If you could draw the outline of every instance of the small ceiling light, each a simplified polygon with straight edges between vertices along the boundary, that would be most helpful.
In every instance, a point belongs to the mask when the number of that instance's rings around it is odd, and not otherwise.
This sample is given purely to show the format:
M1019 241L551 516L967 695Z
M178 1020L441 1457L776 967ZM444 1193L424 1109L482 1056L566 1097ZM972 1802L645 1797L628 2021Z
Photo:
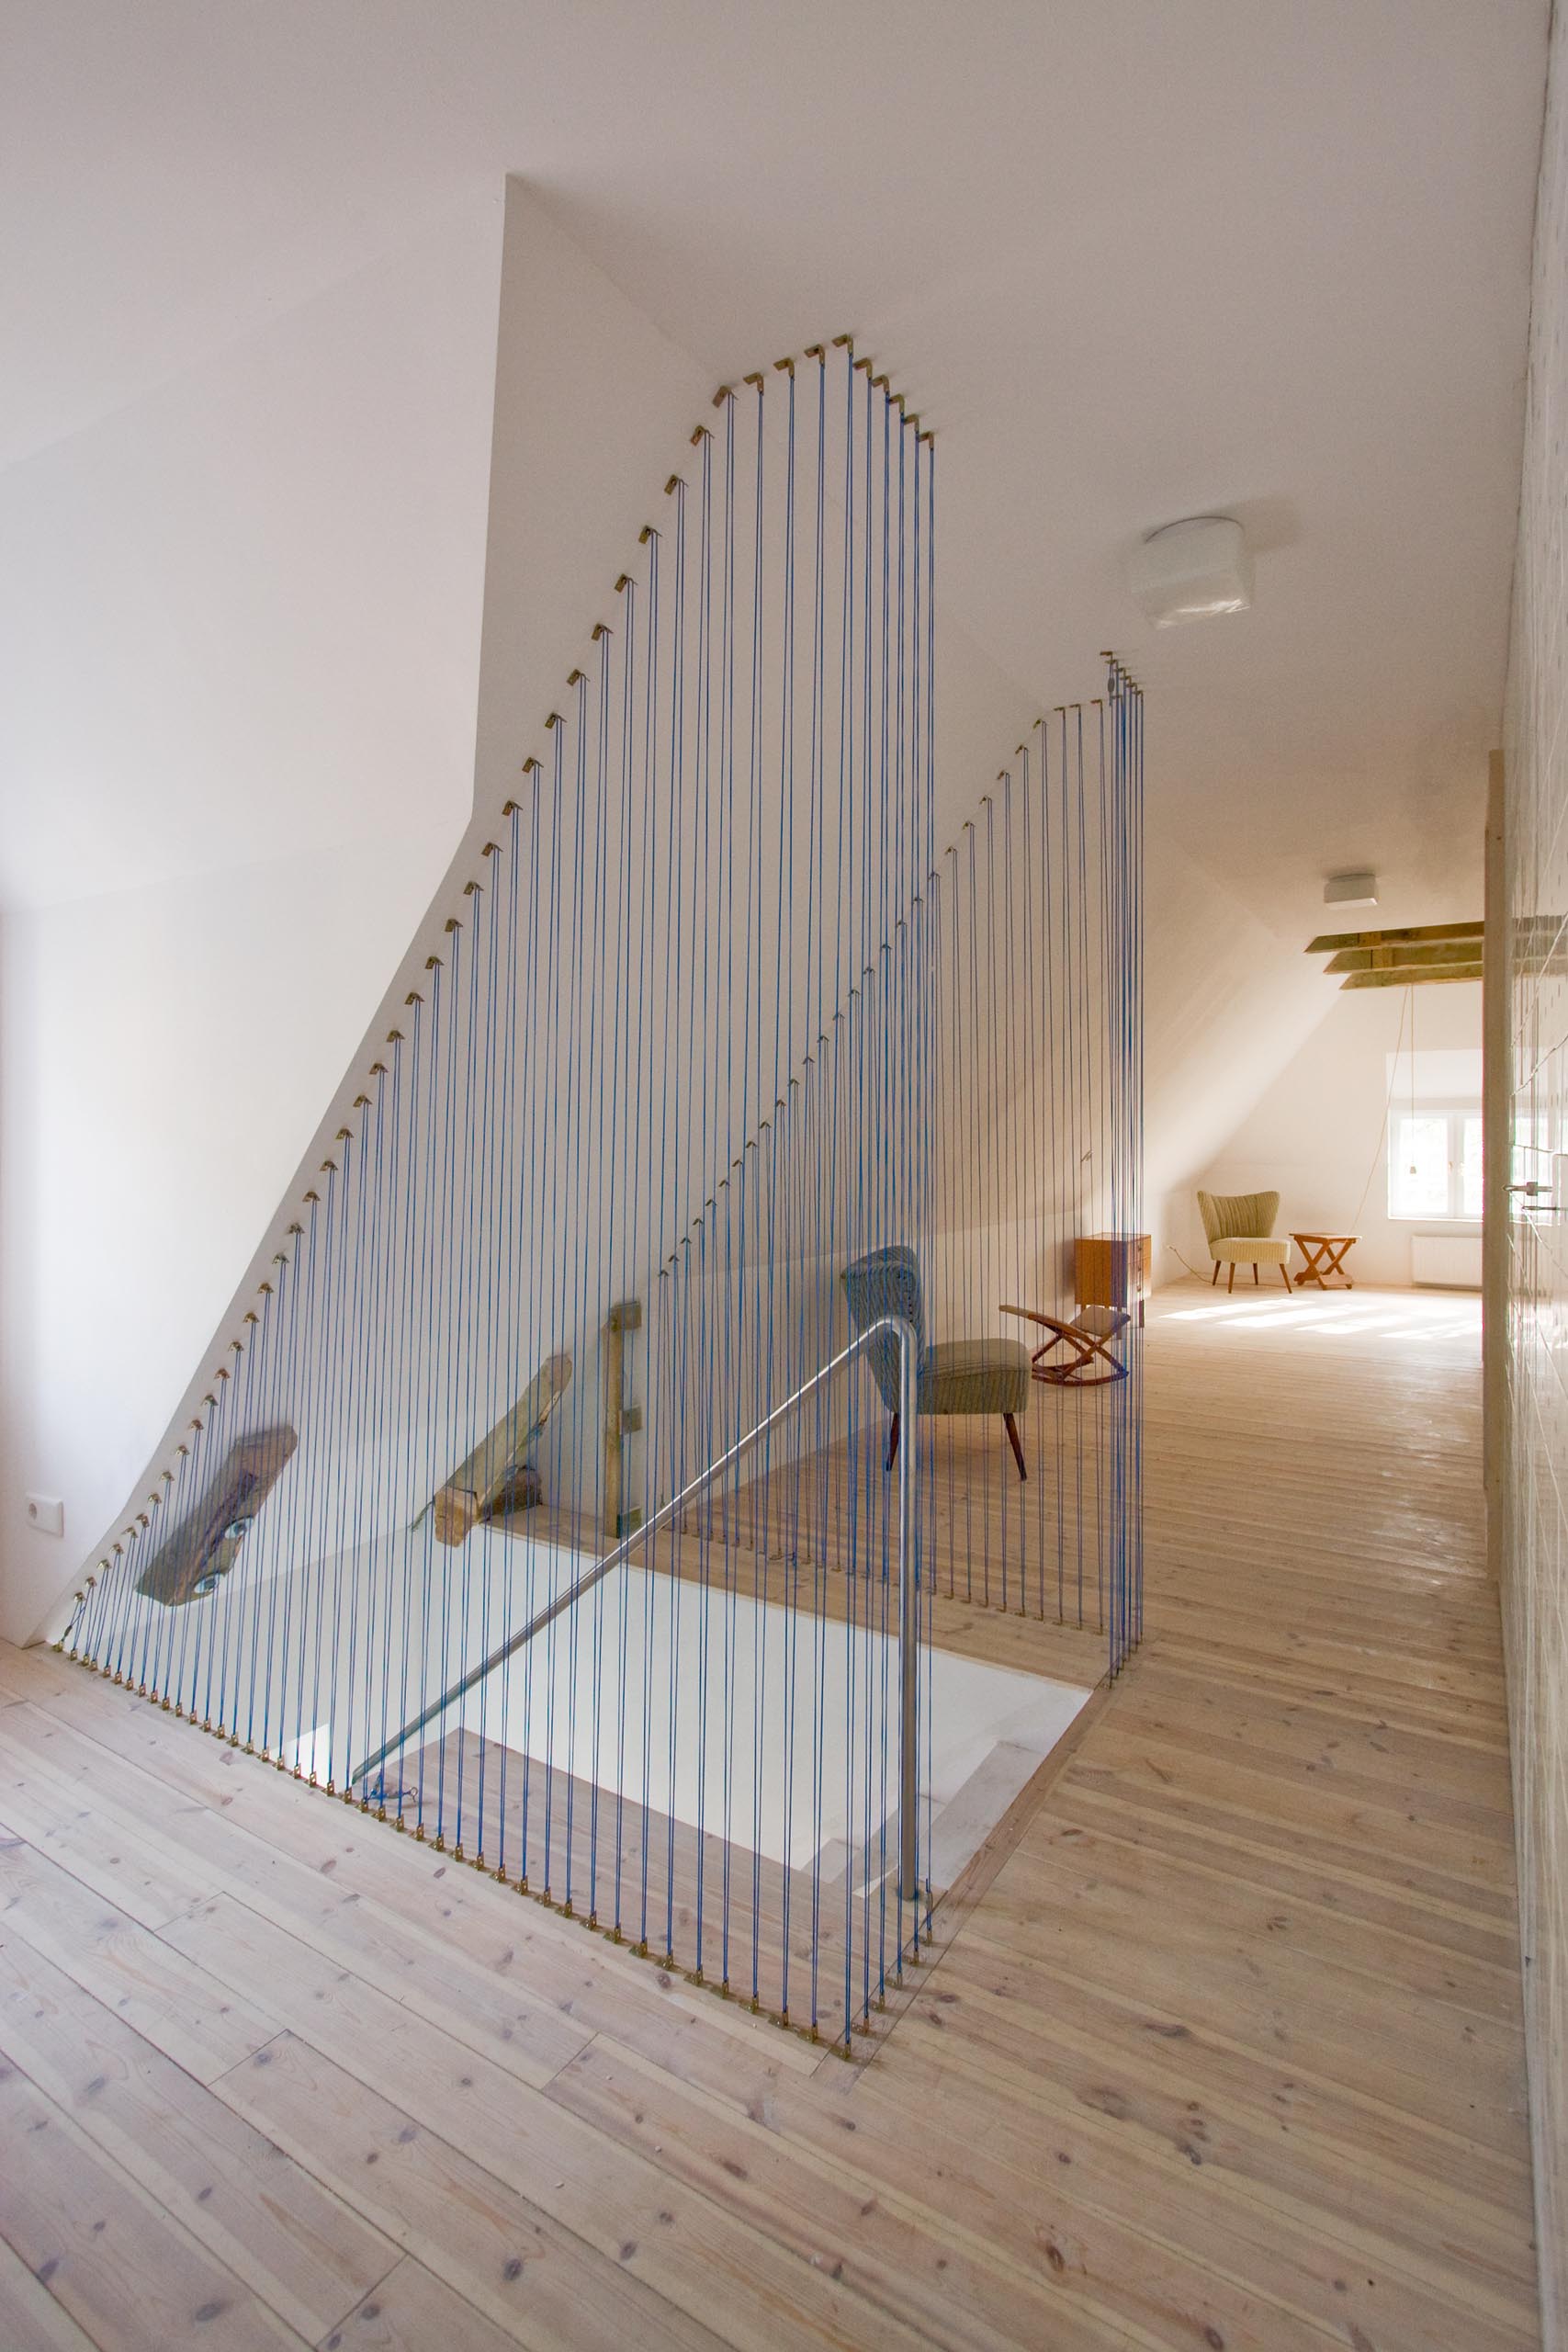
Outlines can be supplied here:
M1334 876L1325 880L1323 896L1325 905L1346 907L1375 907L1378 903L1376 876L1370 871L1353 871Z
M1240 523L1224 516L1201 516L1179 521L1152 533L1128 558L1127 577L1131 594L1156 628L1167 628L1210 616L1247 610L1252 604L1252 569Z

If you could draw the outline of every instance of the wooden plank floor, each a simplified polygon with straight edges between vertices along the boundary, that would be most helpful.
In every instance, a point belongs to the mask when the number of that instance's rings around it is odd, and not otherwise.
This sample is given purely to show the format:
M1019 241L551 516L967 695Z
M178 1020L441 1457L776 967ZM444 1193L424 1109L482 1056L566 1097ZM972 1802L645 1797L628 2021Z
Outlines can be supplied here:
M1224 1302L1193 1284L1160 1295L1148 1342L1149 1637L1139 1658L988 1843L955 1929L870 2063L852 2068L621 1953L536 1905L265 1770L45 1652L0 1651L0 2346L367 2346L908 2345L1486 2352L1537 2344L1506 1736L1495 1600L1481 1572L1477 1321L1472 1302L1385 1295Z
M513 1879L526 1867L534 1886L551 1887L556 1904L622 1927L625 1940L689 1973L732 1983L736 1995L777 2018L819 2017L825 2041L844 2033L846 2016L868 2038L884 2030L889 2017L879 2002L879 1958L885 1951L889 1973L897 1964L900 1923L890 1888L881 1885L886 1848L864 1871L862 1852L836 1841L818 1879L806 1866L792 1871L742 1841L749 1820L736 1819L730 1840L595 1786L465 1731L412 1753L401 1779L403 1802L413 1818L423 1783L428 1818L435 1818L437 1774L443 1765L448 1792L465 1770L467 1834L487 1856L510 1855Z

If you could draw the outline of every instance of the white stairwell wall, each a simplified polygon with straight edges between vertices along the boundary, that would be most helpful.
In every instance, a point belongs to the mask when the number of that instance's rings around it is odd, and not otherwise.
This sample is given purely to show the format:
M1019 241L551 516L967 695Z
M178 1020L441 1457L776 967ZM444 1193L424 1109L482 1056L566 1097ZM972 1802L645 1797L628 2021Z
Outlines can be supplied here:
M471 804L502 190L442 215L373 266L123 410L11 469L0 482L0 752L9 812L0 855L0 1634L25 1640L126 1495L210 1342L210 1334L467 820ZM63 1498L63 1540L28 1528L22 1498L31 1489Z

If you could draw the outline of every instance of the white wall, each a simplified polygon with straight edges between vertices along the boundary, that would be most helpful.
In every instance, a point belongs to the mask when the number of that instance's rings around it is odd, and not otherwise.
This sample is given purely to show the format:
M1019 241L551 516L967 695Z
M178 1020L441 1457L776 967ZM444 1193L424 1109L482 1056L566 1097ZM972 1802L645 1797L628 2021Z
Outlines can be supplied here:
M23 1639L132 1487L196 1366L209 1376L209 1339L468 818L471 802L502 190L498 187L339 288L0 480L0 870L6 894L0 936L0 1634ZM34 1532L22 1518L28 1490L63 1498L64 1542Z
M391 844L333 852L7 916L0 922L0 1055L4 1056L5 1419L0 1443L6 1506L2 1632L17 1640L28 1634L69 1567L123 1501L194 1363L210 1378L208 1347L215 1313L271 1211L280 1177L307 1139L400 937L416 919L446 840L431 829ZM64 1544L25 1524L21 1497L32 1489L64 1500Z
M1156 1278L1169 1267L1160 1245L1181 1227L1192 1183L1220 1138L1233 1131L1326 1011L1321 977L1303 956L1300 936L1284 938L1247 909L1214 869L1214 861L1193 855L1187 829L1169 805L1169 782L1156 755L1151 763L1145 946L1145 1224L1155 1238ZM1151 731L1158 731L1158 705L1151 714Z
M1404 989L1341 992L1336 981L1315 976L1329 1002L1323 1017L1194 1181L1206 1189L1225 1193L1277 1188L1282 1195L1278 1230L1356 1230L1361 1237L1347 1265L1359 1281L1402 1286L1411 1282L1411 1236L1428 1232L1479 1236L1479 1227L1430 1219L1416 1224L1392 1221L1387 1215L1387 1149L1384 1119L1389 1102L1389 1057L1399 1046ZM1480 983L1427 986L1414 991L1415 1051L1481 1049L1482 1023ZM1211 1266L1194 1200L1186 1195L1179 1224L1173 1216L1170 1240L1204 1273ZM1394 1102L1398 1110L1412 1023L1406 1012ZM1186 1271L1168 1249L1158 1271L1163 1280L1178 1278Z
M470 805L502 207L499 183L491 198L442 214L417 241L161 390L0 476L0 887L6 905L46 905L440 823L461 825Z

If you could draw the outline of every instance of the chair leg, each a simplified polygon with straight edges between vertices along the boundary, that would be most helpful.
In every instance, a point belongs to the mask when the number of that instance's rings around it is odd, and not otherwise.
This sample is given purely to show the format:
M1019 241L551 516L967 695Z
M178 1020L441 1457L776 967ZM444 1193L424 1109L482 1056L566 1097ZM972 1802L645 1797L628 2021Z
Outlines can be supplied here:
M1255 1286L1260 1286L1260 1269L1258 1261L1254 1261L1254 1272Z
M1292 1295L1292 1286L1288 1266L1281 1265L1280 1269L1281 1276L1288 1295Z
M891 1418L889 1446L886 1462L886 1470L890 1473L895 1465L898 1451L900 1436L900 1417L896 1411Z
M1221 1270L1221 1261L1215 1260L1212 1281L1213 1284L1217 1285L1218 1276Z
M1235 1267L1235 1261L1232 1261L1230 1264L1227 1284L1227 1293L1233 1293L1234 1289Z
M1016 1463L1021 1480L1027 1480L1027 1473L1021 1441L1014 1416L1010 1412L1003 1416L1007 1433Z

